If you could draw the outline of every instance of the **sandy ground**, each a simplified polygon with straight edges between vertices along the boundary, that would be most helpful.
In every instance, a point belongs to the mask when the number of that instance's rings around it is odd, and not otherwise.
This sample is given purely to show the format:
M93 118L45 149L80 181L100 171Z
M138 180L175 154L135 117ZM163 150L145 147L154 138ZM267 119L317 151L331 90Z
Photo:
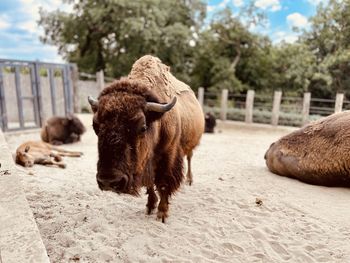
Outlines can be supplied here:
M145 216L146 194L139 198L99 191L95 179L97 154L96 147L96 138L89 124L88 132L84 135L81 143L66 146L67 149L84 151L84 156L78 159L66 158L67 168L63 169L39 166L26 170L19 166L22 182L28 200L33 212L49 255L52 262L350 262L350 190L342 188L330 188L308 185L292 179L280 177L272 174L266 168L263 157L270 143L286 133L281 131L242 128L227 130L213 135L205 134L193 157L194 182L192 186L184 185L171 201L169 218L165 224L156 220L156 215ZM13 152L19 144L30 139L39 139L39 134L24 134L6 137Z

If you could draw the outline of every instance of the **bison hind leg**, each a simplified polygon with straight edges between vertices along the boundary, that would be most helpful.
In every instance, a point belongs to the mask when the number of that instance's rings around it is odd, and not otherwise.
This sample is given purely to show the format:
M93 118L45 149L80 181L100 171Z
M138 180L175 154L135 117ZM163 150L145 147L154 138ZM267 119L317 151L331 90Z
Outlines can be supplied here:
M158 200L158 198L154 190L153 185L152 187L148 187L147 190L148 197L148 201L146 205L147 209L147 214L150 215L155 208L156 208Z
M192 150L188 153L187 158L187 165L188 163L186 178L186 182L190 185L192 185L193 181L193 176L191 168L191 159L193 155L193 151Z

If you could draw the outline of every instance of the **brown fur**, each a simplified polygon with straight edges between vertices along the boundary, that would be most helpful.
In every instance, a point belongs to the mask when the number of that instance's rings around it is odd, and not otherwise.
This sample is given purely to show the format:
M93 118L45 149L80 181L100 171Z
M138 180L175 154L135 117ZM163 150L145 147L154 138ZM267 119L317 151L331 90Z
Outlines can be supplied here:
M305 182L312 184L328 186L350 186L350 110L345 112L337 113L310 124L290 134L283 137L271 145L265 156L267 166L273 173L298 179Z
M168 68L156 57L146 56L136 61L129 76L116 81L102 91L98 100L98 108L94 109L93 127L98 137L99 160L97 166L97 177L100 188L104 190L110 190L120 193L126 193L137 195L141 186L146 186L148 195L147 212L150 213L156 206L158 199L154 189L154 184L160 196L160 202L158 206L158 217L164 221L168 214L168 199L179 187L183 179L183 158L187 155L189 164L188 177L191 183L192 176L190 163L193 149L197 146L204 130L204 116L195 96L188 86L178 80L174 82ZM146 110L146 102L167 103L176 94L177 102L171 110L165 113L151 112ZM125 185L120 189L115 187L114 182L118 179L118 185ZM141 130L144 125L148 126L145 132ZM111 182L109 186L103 185L104 182ZM178 89L176 83L182 83Z
M80 152L76 152L64 150L60 148L56 147L44 142L38 141L29 141L22 144L17 148L16 153L16 163L21 165L25 167L31 167L35 164L50 165L56 165L61 168L65 168L66 166L62 161L61 157L65 156L74 157L79 157L83 154Z
M41 137L43 141L54 145L58 145L72 143L80 141L80 137L86 130L84 126L76 116L70 115L66 117L60 117L56 116L52 117L48 120L44 126L41 131Z

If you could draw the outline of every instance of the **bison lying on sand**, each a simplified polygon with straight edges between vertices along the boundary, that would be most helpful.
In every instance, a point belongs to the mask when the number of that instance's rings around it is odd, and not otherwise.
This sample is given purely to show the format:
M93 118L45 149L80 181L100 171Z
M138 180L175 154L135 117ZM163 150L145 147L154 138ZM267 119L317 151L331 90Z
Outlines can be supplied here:
M271 145L265 155L266 163L269 169L274 173L281 175L298 179L307 183L328 186L350 186L350 156L349 152L350 146L350 111L338 113L312 123L290 134L283 137Z
M82 123L75 115L70 115L66 117L61 117L55 116L50 118L46 123L42 129L41 133L41 137L43 141L54 145L58 145L72 143L80 141L80 137L86 130Z
M127 78L123 78L114 82L103 90L99 96L98 101L89 97L89 101L94 112L93 127L98 137L98 146L99 158L97 166L97 181L101 190L109 190L119 193L126 193L134 195L138 195L141 186L146 186L148 195L147 210L148 215L156 207L158 199L154 189L154 184L160 196L160 200L157 217L164 222L168 214L169 196L178 189L183 179L183 159L186 155L188 159L188 178L192 181L191 164L192 151L198 145L204 129L204 117L200 106L192 90L185 84L174 77L170 72L168 67L162 63L157 57L145 56L135 62L130 73Z
M56 165L61 168L65 168L66 166L62 161L62 156L79 157L83 154L80 152L75 152L64 150L60 148L56 147L44 142L38 141L28 141L19 146L16 151L16 163L21 165L25 167L31 167L35 164L50 165Z

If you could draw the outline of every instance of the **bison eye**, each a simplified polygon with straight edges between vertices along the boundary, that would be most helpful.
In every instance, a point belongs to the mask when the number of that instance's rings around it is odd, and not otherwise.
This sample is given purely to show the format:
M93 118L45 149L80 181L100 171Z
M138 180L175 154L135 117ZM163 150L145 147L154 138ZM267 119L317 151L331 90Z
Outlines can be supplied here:
M140 128L140 133L142 134L146 132L147 131L147 127L148 126L144 125Z

